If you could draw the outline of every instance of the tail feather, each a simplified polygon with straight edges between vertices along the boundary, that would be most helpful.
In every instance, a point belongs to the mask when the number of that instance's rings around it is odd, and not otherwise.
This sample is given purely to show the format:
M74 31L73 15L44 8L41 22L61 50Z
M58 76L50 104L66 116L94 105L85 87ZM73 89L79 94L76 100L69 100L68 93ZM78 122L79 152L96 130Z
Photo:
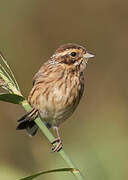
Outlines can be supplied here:
M38 127L35 123L34 120L37 118L38 114L38 110L37 110L33 108L33 109L21 118L18 120L19 124L16 129L19 130L21 130L26 129L29 135L34 136L36 133L38 129Z
M31 118L33 117L35 120L34 116L35 118L35 114L36 116L38 112L39 111L33 108L32 110L19 119L17 122L27 121L28 120L33 120Z
M27 126L27 131L29 135L34 136L36 133L38 129L38 127L35 123L34 121L30 121L28 127Z
M29 111L27 114L26 114L18 120L16 121L19 122L24 121L30 113Z
M28 127L30 122L28 121L24 121L20 123L19 124L16 129L18 130L22 130L27 128Z

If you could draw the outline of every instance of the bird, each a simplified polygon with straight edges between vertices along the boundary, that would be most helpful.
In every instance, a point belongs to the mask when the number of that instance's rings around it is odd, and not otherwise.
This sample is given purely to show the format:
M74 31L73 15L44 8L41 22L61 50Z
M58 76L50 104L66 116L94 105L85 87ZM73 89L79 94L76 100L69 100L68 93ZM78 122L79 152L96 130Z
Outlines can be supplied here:
M17 130L21 130L26 129L29 135L34 136L39 128L34 121L38 117L42 118L41 119L49 129L52 128L56 129L57 136L52 143L52 152L59 152L62 147L62 143L59 130L62 123L72 115L78 105L80 101L84 91L85 81L85 75L84 71L88 62L88 59L94 57L94 55L86 50L83 46L73 43L66 43L68 44L61 45L49 59L49 60L44 63L39 70L35 75L33 79L33 85L32 89L29 94L28 99L29 104L32 108L31 111L26 114L18 120ZM57 141L58 143L55 147L54 145Z

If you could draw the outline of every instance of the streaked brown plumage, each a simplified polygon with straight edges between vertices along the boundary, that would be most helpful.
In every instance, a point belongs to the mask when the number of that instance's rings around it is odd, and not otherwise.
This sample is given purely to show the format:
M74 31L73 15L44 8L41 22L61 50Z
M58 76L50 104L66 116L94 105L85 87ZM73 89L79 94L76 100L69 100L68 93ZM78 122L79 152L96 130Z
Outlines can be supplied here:
M59 142L57 147L52 150L57 152L62 146L58 130L59 125L65 120L70 117L76 108L79 103L83 93L84 89L84 70L86 66L88 59L94 56L94 55L88 53L82 46L75 44L70 43L60 46L51 57L40 69L34 77L33 82L33 87L29 95L28 100L32 108L31 112L24 116L19 120L20 124L18 125L17 129L27 129L28 133L34 136L38 128L34 121L38 114L48 127L56 127L58 138L52 143Z

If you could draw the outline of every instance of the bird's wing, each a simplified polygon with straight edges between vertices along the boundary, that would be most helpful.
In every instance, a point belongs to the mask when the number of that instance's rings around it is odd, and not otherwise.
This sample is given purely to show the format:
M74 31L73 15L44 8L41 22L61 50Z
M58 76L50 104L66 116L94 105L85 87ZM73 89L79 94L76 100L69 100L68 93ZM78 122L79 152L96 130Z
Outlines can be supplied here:
M34 86L37 79L39 79L40 75L41 76L43 77L43 73L44 73L46 68L46 64L42 65L44 66L41 66L40 70L36 73L33 79L33 86Z

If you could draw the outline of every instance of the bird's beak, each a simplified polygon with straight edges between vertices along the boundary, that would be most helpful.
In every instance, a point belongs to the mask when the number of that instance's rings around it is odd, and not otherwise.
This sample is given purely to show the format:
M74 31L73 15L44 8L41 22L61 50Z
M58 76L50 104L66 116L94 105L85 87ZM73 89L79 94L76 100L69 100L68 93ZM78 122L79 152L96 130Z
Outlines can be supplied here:
M84 56L85 58L90 59L88 58L93 58L95 55L92 54L87 52Z

